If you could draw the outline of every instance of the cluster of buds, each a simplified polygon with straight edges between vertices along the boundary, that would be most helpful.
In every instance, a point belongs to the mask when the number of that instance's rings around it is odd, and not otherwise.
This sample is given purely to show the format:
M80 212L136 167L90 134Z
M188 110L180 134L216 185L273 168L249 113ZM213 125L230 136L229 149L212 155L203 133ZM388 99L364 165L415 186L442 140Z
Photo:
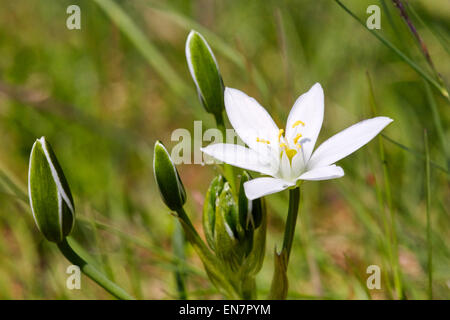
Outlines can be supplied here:
M243 183L248 180L248 173L244 172L241 178L241 184L238 195L234 195L230 185L223 176L219 175L213 179L207 192L203 209L203 226L206 239L209 246L215 253L220 260L226 265L230 272L236 273L243 269L246 273L259 271L260 265L260 253L257 252L260 246L264 247L264 238L255 243L255 232L265 232L265 210L263 200L259 199L252 201L248 200L243 191Z
M244 192L243 183L249 180L248 172L242 172L239 191L235 194L229 183L220 175L216 176L212 181L206 195L203 210L203 226L206 240L209 246L225 269L229 280L235 284L243 296L252 297L247 295L252 292L253 278L260 270L264 259L267 220L264 199L248 200Z

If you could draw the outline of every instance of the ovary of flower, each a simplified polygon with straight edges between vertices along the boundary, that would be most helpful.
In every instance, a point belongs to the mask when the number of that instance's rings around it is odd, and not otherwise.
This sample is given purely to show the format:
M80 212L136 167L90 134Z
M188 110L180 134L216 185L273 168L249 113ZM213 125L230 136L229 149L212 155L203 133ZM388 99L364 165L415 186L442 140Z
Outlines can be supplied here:
M338 178L344 175L343 169L334 163L347 156L363 146L371 140L393 120L386 117L377 117L362 121L344 130L327 140L314 150L315 144L322 125L324 113L324 97L322 87L317 82L309 91L298 98L290 112L286 126L286 130L279 129L269 114L257 101L238 90L230 88L225 88L225 107L229 120L236 132L248 147L231 144L215 144L202 148L203 152L219 160L241 168L261 173L268 176L254 179L246 182L244 186L247 197L251 200L289 188L294 187L302 180L324 180Z

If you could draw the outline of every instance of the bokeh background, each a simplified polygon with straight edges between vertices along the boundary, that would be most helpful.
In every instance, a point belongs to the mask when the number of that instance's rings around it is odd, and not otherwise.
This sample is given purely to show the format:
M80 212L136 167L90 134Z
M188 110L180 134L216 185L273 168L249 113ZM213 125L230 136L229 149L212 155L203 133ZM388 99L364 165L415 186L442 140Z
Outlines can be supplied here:
M339 180L304 184L301 211L289 267L289 299L396 299L395 274L406 299L424 299L428 297L428 265L424 128L428 132L431 160L431 219L433 259L433 299L450 299L449 173L446 158L450 103L395 54L374 37L333 1L187 0L154 1L142 0L114 1L92 0L74 1L1 0L0 8L0 299L110 299L109 295L84 276L81 290L67 290L65 270L69 264L56 248L39 234L30 213L26 193L28 158L34 140L44 135L51 142L71 186L77 209L78 225L74 237L108 275L138 298L157 299L178 299L174 273L182 265L187 272L186 283L189 298L222 298L210 284L195 253L187 246L185 260L173 250L174 219L160 200L152 172L152 147L157 138L172 149L171 134L175 128L193 129L193 120L202 120L205 129L214 124L212 116L203 112L185 61L184 46L189 30L196 29L206 37L216 55L225 85L243 90L264 105L281 127L295 99L318 81L325 90L325 119L319 142L361 119L372 117L374 100L377 114L395 119L382 136L340 163L347 175ZM412 19L443 79L450 79L450 2L438 0L409 1L416 14ZM360 19L367 20L366 8L372 3L381 7L381 34L392 42L429 74L433 75L410 31L391 1L343 1ZM274 246L280 246L287 209L287 193L268 196L269 219L266 261L257 279L259 298L266 298L272 276ZM181 165L179 170L188 192L188 213L201 231L201 210L204 194L216 170L213 166ZM66 8L73 3L81 7L81 30L68 30ZM368 265L381 266L381 290L367 290ZM373 82L372 97L367 74Z

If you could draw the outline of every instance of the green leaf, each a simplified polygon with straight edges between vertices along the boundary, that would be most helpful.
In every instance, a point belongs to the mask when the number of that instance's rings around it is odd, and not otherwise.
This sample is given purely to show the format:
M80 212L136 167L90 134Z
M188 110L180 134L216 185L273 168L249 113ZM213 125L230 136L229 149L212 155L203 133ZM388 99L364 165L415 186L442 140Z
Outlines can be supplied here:
M282 250L282 252L278 255L276 248L274 251L275 260L274 261L274 276L271 287L268 299L273 300L282 300L286 299L288 290L287 266L287 260L288 255L286 250Z
M440 92L440 94L450 102L450 98L447 89L434 79L427 73L417 64L396 47L388 40L375 30L369 29L366 25L364 21L359 18L339 0L335 0L335 2L364 27L373 35L407 64L420 76L427 81Z
M185 190L176 168L167 150L161 142L157 141L155 144L154 151L153 167L155 179L162 199L169 209L175 211L183 206L186 201L186 195Z
M186 42L186 58L190 72L196 86L199 98L207 112L211 113L215 116L217 123L222 122L222 115L224 108L224 87L222 78L218 66L217 62L211 49L202 35L195 31L191 31Z
M265 255L266 240L267 222L267 215L265 202L263 198L259 198L257 202L261 208L261 215L260 224L253 232L252 238L253 238L251 250L244 263L244 267L247 272L252 275L256 275L260 271L262 267Z
M180 223L177 220L174 228L172 240L173 246L174 255L179 259L180 263L177 263L174 274L175 276L176 286L178 293L178 298L181 300L187 300L188 296L187 297L186 284L186 271L184 265L186 260L185 251L185 237L184 232Z
M75 217L75 212L72 194L62 169L49 143L43 137L35 142L31 150L29 168L29 179L28 184L30 204L35 221L39 229L42 233L49 241L60 242L71 232L74 225Z
M212 181L206 194L205 200L204 201L202 222L206 240L211 249L215 250L214 238L215 228L216 203L223 188L224 184L224 179L222 175L217 175Z
M129 15L113 0L93 0L110 18L143 56L149 64L160 76L173 91L176 94L181 97L184 97L189 88L183 81L175 70L170 64L162 52L161 53L157 46L150 42L146 36Z
M187 239L199 256L202 262L210 280L223 294L232 299L237 297L235 289L225 276L225 271L221 262L217 258L208 248L201 239L196 231L185 215L183 209L180 209L178 213L179 219L185 233Z
M243 246L245 247L245 252L246 256L252 253L252 257L246 264L249 272L251 272L256 265L258 265L258 258L254 259L254 252L252 252L254 244L254 240L263 241L265 246L265 229L263 240L258 234L262 233L260 228L262 221L264 212L263 205L263 199L261 198L250 201L245 194L244 183L250 180L251 176L247 171L243 171L240 182L239 194L238 198L239 204L239 221L240 225L244 231L244 236L241 241ZM263 250L262 257L264 257L264 248ZM254 231L258 228L258 232ZM259 242L257 245L261 245ZM259 249L255 250L259 252Z
M238 229L238 208L233 196L230 185L227 181L219 197L218 202L216 207L215 228L214 241L215 239L215 252L218 257L226 266L231 272L237 272L241 265L243 256L243 248L240 244L239 240L240 236Z

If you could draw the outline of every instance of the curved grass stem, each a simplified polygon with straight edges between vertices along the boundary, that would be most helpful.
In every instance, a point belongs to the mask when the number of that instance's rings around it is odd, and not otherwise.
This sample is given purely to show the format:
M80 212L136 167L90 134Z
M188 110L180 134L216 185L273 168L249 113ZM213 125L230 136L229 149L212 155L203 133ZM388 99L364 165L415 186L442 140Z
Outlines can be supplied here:
M421 68L412 60L396 47L389 41L374 30L368 29L365 23L358 17L339 0L335 0L336 3L364 27L373 35L407 64L415 71L424 79L430 83L450 104L450 98L449 93L446 88L442 86L440 82L434 79Z
M118 299L123 300L135 300L135 298L130 295L120 287L116 284L107 278L103 273L93 266L89 264L81 257L75 251L70 245L65 237L63 241L57 244L59 249L62 253L70 262L79 267L84 274L90 278L95 282L102 287L112 295Z

